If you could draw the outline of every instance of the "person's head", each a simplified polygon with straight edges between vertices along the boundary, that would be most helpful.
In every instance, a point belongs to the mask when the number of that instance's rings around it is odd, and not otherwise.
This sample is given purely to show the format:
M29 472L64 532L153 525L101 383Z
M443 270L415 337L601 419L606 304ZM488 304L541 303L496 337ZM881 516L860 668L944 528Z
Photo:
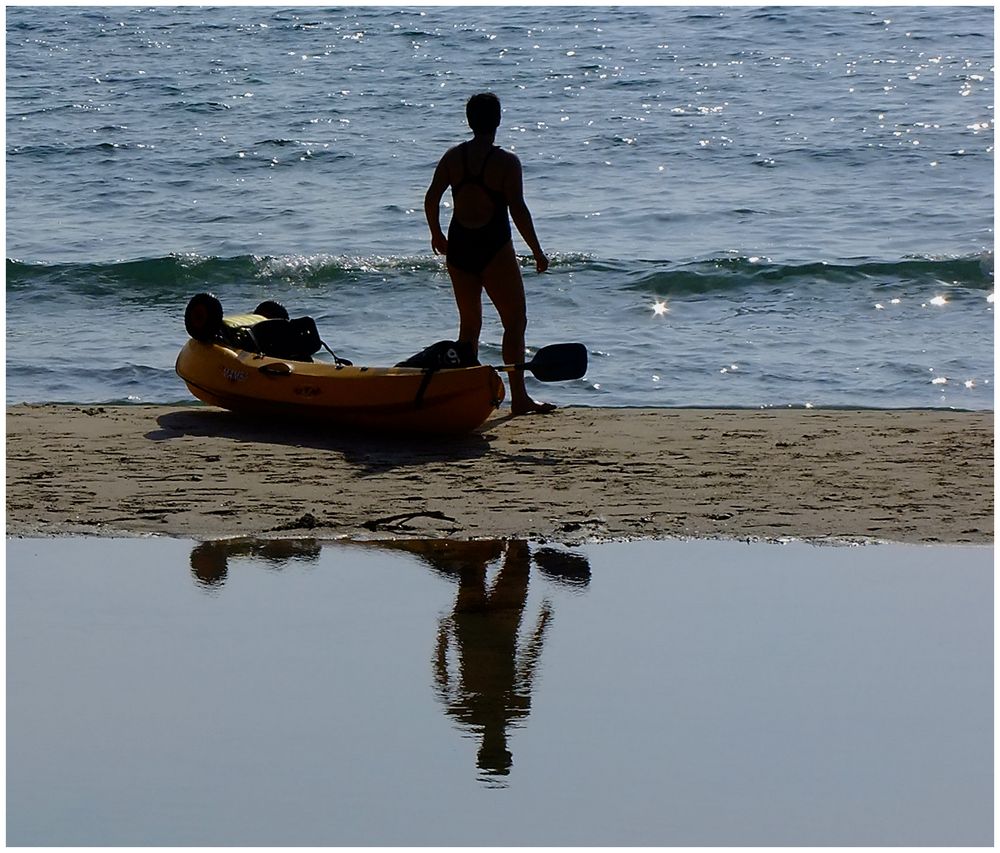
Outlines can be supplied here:
M474 134L479 135L494 134L501 121L501 105L497 96L491 93L479 93L471 97L467 103L466 110L468 123Z

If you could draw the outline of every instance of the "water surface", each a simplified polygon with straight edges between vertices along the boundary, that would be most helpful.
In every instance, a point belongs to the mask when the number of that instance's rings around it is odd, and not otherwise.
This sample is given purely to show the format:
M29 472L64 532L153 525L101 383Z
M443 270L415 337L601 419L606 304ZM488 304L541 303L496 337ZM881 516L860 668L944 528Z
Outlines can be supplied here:
M826 547L710 542L656 542L563 547L516 541L379 546L286 542L62 539L8 541L7 842L16 845L985 845L992 844L992 551L985 548L888 546Z

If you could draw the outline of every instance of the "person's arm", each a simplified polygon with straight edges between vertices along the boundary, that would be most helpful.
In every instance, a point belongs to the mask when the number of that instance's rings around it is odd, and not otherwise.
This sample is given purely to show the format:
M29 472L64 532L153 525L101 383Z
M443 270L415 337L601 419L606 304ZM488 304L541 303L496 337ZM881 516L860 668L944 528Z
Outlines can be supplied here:
M424 203L425 214L430 231L432 248L435 254L447 254L447 240L440 224L440 203L443 195L450 183L444 157L443 156L436 168L432 181L426 193Z
M532 252L538 272L543 272L549 267L549 262L542 250L534 228L532 217L523 197L523 181L521 165L519 160L512 156L513 162L508 170L505 183L505 193L507 197L512 221Z

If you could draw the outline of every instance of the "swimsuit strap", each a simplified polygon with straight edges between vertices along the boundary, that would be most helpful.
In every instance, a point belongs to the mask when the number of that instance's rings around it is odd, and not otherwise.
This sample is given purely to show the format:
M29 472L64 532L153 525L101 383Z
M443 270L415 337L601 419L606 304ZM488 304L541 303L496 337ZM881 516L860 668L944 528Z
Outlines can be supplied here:
M485 187L484 178L487 162L497 146L491 146L484 158L478 175L473 175L469 167L468 153L469 151L469 142L463 146L463 162L466 179Z
M479 186L492 196L500 194L499 191L493 190L485 184L484 177L487 164L490 158L498 146L492 145L484 158L479 174L475 176L470 170L468 157L469 143L462 144L463 156L463 175L461 179L453 188L456 191L468 183L472 183Z

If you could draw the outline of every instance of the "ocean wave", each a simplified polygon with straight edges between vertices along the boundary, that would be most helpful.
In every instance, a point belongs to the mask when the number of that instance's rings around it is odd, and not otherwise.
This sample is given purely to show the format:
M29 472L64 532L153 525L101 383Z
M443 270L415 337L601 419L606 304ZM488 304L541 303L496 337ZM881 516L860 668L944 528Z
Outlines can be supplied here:
M48 298L58 294L148 302L183 298L197 291L249 285L273 286L326 287L371 276L403 278L409 275L440 275L444 270L444 259L430 255L398 256L384 255L350 256L322 254L273 256L255 255L219 257L190 254L173 254L163 257L102 263L35 263L6 259L7 293ZM736 292L753 287L830 286L863 282L872 287L910 283L933 284L980 291L993 288L993 261L991 253L959 257L910 257L892 261L868 259L776 263L767 258L736 256L716 257L683 262L602 258L580 253L556 254L550 258L551 270L601 276L611 286L663 296L694 295L722 291ZM521 257L522 265L531 266L530 257Z
M993 288L993 260L991 252L978 255L955 257L909 257L896 260L857 259L834 262L812 261L797 263L776 263L764 257L737 257L715 258L649 269L633 274L628 288L666 296L740 290L756 286L816 286L848 285L855 283L898 285L902 283L936 284L975 290L984 290Z
M104 295L139 294L149 296L187 291L193 286L201 287L254 277L258 267L252 257L219 258L184 255L172 255L165 257L105 263L66 263L58 264L28 263L8 258L6 265L7 291L16 293L26 291L37 292L41 297L52 296L55 291L96 297Z
M149 145L124 142L97 142L80 146L64 143L13 146L7 149L8 158L18 156L42 160L55 157L73 157L82 155L107 154L120 151L130 151L151 148Z
M98 295L102 291L119 291L124 288L145 291L174 291L196 285L221 285L251 281L329 284L360 274L397 273L437 273L443 270L443 259L429 255L401 256L382 255L350 256L324 254L271 256L257 255L219 257L190 254L172 254L164 257L99 263L68 263L50 264L29 262L8 258L6 262L7 289L14 292L37 288L45 283ZM597 269L609 268L585 254L567 253L554 255L550 259L552 267L592 265Z

